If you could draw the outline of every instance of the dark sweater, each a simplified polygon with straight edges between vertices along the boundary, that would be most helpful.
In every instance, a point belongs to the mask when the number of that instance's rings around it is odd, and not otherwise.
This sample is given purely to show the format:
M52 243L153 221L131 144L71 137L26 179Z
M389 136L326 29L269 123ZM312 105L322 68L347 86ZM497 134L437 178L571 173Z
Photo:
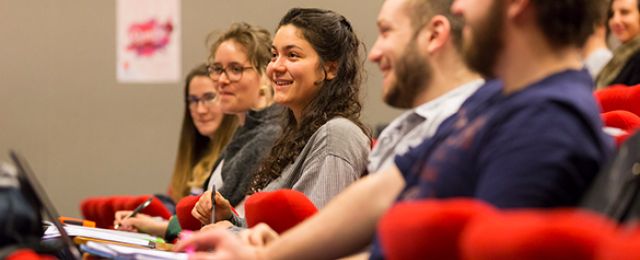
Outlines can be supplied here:
M632 55L624 66L620 72L616 77L609 85L619 84L623 84L627 86L632 86L640 84L640 51L638 51Z
M246 192L252 178L263 160L270 151L275 140L281 133L281 127L279 117L285 111L283 107L277 105L273 105L260 111L251 111L247 113L245 124L241 127L237 129L231 140L219 157L212 169L215 170L220 162L224 160L221 173L224 185L218 191L230 202L232 206L235 206L245 198ZM165 236L165 240L172 241L177 238L182 229L181 228L177 216L174 215L170 220ZM208 179L205 183L205 186L209 183Z
M270 151L275 139L281 134L281 127L279 118L284 111L283 107L277 105L273 105L260 111L254 111L248 112L244 125L236 131L233 137L214 165L213 170L217 167L221 160L224 160L221 173L224 185L217 190L230 202L232 206L235 206L245 198L246 192L252 178L263 160Z

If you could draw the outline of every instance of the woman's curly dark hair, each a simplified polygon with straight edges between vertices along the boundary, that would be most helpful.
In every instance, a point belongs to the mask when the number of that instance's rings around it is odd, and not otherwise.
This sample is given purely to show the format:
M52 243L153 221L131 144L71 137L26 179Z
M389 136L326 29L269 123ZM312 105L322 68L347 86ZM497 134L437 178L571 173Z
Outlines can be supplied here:
M287 25L292 25L301 31L304 37L311 45L320 57L320 68L327 62L337 62L337 74L332 80L325 79L318 93L310 103L304 108L301 121L297 123L292 111L288 110L283 120L283 130L281 135L276 141L269 155L263 162L257 173L253 177L249 193L254 193L264 188L272 181L278 178L284 169L293 162L302 150L311 136L323 125L332 118L343 117L348 119L361 128L367 136L371 136L370 131L359 119L362 105L359 99L359 91L363 76L363 60L361 60L360 49L363 45L354 32L350 23L345 17L332 11L312 8L292 8L280 21L277 28Z

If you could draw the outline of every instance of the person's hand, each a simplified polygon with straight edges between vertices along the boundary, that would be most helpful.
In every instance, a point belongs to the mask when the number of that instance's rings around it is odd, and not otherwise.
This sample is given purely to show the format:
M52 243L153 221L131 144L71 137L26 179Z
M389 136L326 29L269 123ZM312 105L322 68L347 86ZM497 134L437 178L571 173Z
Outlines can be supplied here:
M163 236L168 226L168 221L159 221L145 214L138 213L135 217L129 217L132 211L117 211L115 214L114 227L119 225L118 230L121 230L135 232L140 232L149 234L157 236Z
M279 234L268 226L268 225L263 223L259 223L259 224L250 229L242 230L239 234L242 241L247 244L256 247L263 247L267 245L275 240L279 238Z
M192 210L192 216L197 219L203 224L211 224L211 209L212 205L211 200L211 191L206 191L208 192L203 193ZM227 200L218 192L216 192L215 200L216 206L216 214L215 219L216 221L227 220L231 218L232 214L231 206L228 200Z
M260 248L253 247L245 244L234 234L228 230L220 229L215 229L204 232L197 232L184 239L181 239L173 248L174 251L184 251L188 249L192 249L198 251L207 251L216 250L212 252L198 252L190 255L189 259L264 259L260 256L261 252Z
M206 225L201 228L200 231L202 232L215 229L227 229L233 226L233 225L230 221L224 220L223 221L219 221L215 223Z

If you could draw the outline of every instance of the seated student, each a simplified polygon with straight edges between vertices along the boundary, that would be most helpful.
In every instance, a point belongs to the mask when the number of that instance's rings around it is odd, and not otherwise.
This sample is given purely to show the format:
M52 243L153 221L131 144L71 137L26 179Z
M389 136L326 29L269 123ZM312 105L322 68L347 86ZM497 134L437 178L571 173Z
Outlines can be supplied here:
M243 198L250 181L260 162L267 154L275 139L282 132L277 119L282 113L282 107L272 105L272 89L265 79L266 68L271 56L270 48L271 44L271 38L269 32L264 29L244 23L235 23L212 43L210 55L209 75L218 91L218 100L223 113L237 116L240 126L235 132L231 140L216 163L207 188L215 183L220 194L229 199L228 203L235 206ZM138 214L135 218L126 218L129 212L117 212L115 223L120 225L122 229L139 231L165 237L171 240L179 233L181 229L175 216L168 222L157 222L142 214Z
M217 97L218 93L213 82L209 77L208 66L204 64L195 68L187 75L185 85L185 107L177 155L171 182L169 194L175 203L189 194L202 194L203 187L211 172L213 164L218 158L220 154L231 138L237 126L237 116L222 113Z
M617 47L613 52L613 57L602 70L598 76L596 82L597 88L603 88L611 85L620 84L630 86L640 84L640 0L611 0L609 7L609 17L608 21L609 29L617 39L621 42L621 46Z
M587 40L581 54L585 65L593 79L596 80L597 76L612 58L613 54L607 45L606 40L607 40L606 23L608 11L608 0L594 0L598 5L598 10L600 10L597 15L594 25L594 32Z
M155 194L162 201L170 212L175 213L175 204L184 197L190 194L202 194L204 184L210 174L213 163L217 160L220 154L231 138L237 126L237 117L223 114L219 104L216 100L217 92L212 81L209 77L207 65L203 64L192 69L186 77L184 88L184 111L177 154L168 191L169 199L165 195Z
M267 70L267 74L275 87L274 102L288 107L283 131L269 154L252 180L249 193L282 189L295 189L305 194L318 208L322 207L334 196L365 173L366 159L370 149L370 139L367 130L359 119L361 107L359 99L359 90L361 82L361 64L359 53L360 42L349 23L343 16L329 10L293 8L281 19L272 44L272 57ZM204 224L210 223L211 204L209 196L204 195L191 213ZM226 213L220 220L232 219L232 215L228 204L220 203L216 198L216 216L220 212Z
M449 29L434 36L438 44L432 44L428 51L420 51L422 45L416 42L412 26L416 26L427 22L430 17L424 14L412 16L407 14L404 1L386 1L378 17L378 37L369 54L369 60L377 64L383 73L382 92L385 103L395 108L411 108L391 122L379 135L375 146L369 156L368 171L373 174L393 165L394 156L403 154L434 134L441 123L459 109L460 105L485 82L478 74L467 68L459 54L461 26L451 24ZM448 24L452 16L445 14L443 18ZM449 7L439 7L444 10Z
M396 165L379 174L369 175L347 189L317 214L263 247L246 246L235 236L223 230L213 230L196 234L176 245L176 251L191 245L204 251L215 247L215 251L197 254L192 257L225 257L247 259L300 259L319 258L334 259L357 252L371 242L379 218L402 192L400 199L470 197L482 200L502 208L533 207L558 207L575 205L606 159L611 148L611 142L602 131L598 108L591 94L593 83L580 58L580 48L592 30L595 9L591 0L517 1L499 1L457 0L452 7L453 12L463 16L465 21L463 53L468 65L489 78L496 78L482 87L464 103L458 113L444 122L433 137L405 155L396 158ZM418 43L429 44L434 33L443 33L445 26L434 31L428 30L444 23L437 14L416 29ZM409 3L427 8L407 8L409 12L428 13L432 6L449 6L450 1L405 0ZM375 244L372 258L377 259L385 255Z

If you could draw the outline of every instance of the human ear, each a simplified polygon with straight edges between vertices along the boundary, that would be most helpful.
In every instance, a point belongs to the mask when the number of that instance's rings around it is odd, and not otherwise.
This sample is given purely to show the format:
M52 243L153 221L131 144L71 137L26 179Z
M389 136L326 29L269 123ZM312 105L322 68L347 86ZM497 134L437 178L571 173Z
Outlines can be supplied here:
M441 15L435 15L431 20L427 26L425 26L425 29L429 30L427 48L428 53L432 53L436 51L446 44L451 36L451 25L448 19Z
M326 62L323 66L324 71L325 75L325 80L332 80L337 76L337 72L338 66L337 62L333 61L331 62Z

